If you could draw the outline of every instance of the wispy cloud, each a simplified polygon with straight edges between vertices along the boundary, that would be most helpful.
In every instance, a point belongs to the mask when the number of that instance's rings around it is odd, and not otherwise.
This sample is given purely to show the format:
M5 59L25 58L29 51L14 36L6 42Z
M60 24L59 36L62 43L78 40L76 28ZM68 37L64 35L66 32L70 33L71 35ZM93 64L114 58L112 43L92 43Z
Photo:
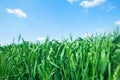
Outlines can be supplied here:
M109 12L116 8L115 6L109 6L107 10L105 11Z
M27 18L27 14L20 9L13 9L7 8L6 11L10 14L18 15L16 16L22 18Z
M119 20L115 22L116 27L117 26L120 26L120 20Z
M94 7L100 5L100 4L105 2L107 0L83 0L82 2L81 0L80 6L82 6L84 8L89 8Z
M103 33L107 30L105 29L97 28L96 27L95 32L99 33Z
M84 33L86 34L82 34L81 37L84 38L90 37L92 35L89 33Z
M36 40L39 41L45 41L46 38L42 37L39 36Z
M80 1L78 0L66 0L70 3L73 4L75 2Z

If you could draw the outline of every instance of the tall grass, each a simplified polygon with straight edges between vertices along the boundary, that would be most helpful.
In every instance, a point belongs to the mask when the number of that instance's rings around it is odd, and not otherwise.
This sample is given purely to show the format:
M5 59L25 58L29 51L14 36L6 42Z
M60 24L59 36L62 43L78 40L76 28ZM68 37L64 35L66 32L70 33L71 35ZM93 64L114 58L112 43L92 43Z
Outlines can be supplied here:
M24 40L19 38L19 41L22 40L22 44L17 44L13 43L9 45L4 46L0 46L0 80L112 80L114 75L114 80L118 80L116 79L117 77L116 76L118 72L118 66L120 63L120 40L119 31L114 31L114 33L105 34L103 35L96 35L96 37L92 36L84 39L80 38L74 40L73 41L71 36L71 42L66 39L65 39L61 42L60 42L56 40L52 40L50 41L48 37L45 42L41 44L42 43L33 43L25 41Z

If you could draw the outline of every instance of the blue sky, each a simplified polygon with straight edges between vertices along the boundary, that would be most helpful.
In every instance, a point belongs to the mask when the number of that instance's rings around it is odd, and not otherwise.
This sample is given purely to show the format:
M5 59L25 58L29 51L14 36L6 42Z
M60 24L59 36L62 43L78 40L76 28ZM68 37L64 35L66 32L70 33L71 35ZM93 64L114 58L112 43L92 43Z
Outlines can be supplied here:
M68 37L69 37L70 32L72 34L74 38L85 36L87 34L85 33L90 34L98 32L98 33L106 31L111 31L116 28L114 27L120 25L120 0L0 0L0 44L11 43L15 37L16 41L19 35L21 35L24 39L29 41L44 40L45 37L48 36L52 39L57 39L59 40L63 37L61 36Z

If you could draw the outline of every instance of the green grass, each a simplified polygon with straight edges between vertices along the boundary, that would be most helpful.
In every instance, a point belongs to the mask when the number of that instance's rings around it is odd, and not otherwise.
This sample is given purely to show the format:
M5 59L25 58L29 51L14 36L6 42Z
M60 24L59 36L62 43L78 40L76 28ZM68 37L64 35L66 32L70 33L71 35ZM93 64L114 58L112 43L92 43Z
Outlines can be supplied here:
M19 37L18 41L22 41L22 43L18 44L13 43L9 45L4 46L0 46L0 80L113 80L119 80L120 70L120 38L119 31L116 30L112 33L102 35L98 35L85 38L86 39L79 38L73 41L71 36L69 42L66 38L61 42L60 42L56 40L52 40L50 41L48 37L44 43L33 43L25 41Z

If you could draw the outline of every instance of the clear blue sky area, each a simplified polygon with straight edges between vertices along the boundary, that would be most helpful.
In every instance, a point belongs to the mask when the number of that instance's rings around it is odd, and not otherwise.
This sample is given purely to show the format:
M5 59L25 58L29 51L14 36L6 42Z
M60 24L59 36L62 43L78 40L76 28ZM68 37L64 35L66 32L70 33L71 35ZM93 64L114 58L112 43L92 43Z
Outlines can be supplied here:
M116 28L114 27L120 25L120 0L0 0L0 44L9 43L11 43L15 37L16 40L20 34L24 39L29 41L44 40L45 37L48 36L52 39L61 39L62 35L68 38L70 33L76 38L80 36L85 36L86 33L90 34L98 32L99 33L101 33L105 31L111 31Z

